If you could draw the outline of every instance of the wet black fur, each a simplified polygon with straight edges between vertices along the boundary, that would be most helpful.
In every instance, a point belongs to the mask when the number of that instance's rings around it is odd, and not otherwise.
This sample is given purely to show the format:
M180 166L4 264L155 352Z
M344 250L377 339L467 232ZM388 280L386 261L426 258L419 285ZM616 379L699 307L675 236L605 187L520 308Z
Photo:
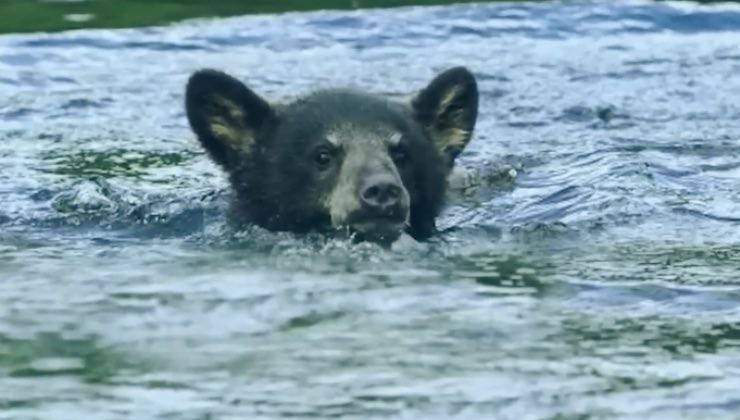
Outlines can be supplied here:
M234 78L214 70L199 71L191 77L187 87L186 108L192 128L211 157L227 171L236 196L232 211L239 221L257 224L272 230L304 231L331 228L329 216L317 200L331 189L338 174L338 166L324 172L317 171L314 162L315 149L325 143L325 131L334 124L350 122L356 126L376 127L379 123L393 128L403 135L401 143L409 158L406 163L396 165L410 197L410 226L407 232L417 239L423 239L434 233L436 217L443 202L448 171L459 150L439 151L432 142L428 131L433 123L434 106L438 93L434 84L465 83L468 87L464 104L452 104L453 108L467 105L473 117L466 116L471 132L477 115L477 92L475 81L467 70L458 67L445 73L417 96L413 106L393 102L381 97L348 90L334 90L318 92L282 106L271 106ZM245 126L253 129L253 144L247 152L224 142L211 132L203 110L213 92L227 98L247 110Z

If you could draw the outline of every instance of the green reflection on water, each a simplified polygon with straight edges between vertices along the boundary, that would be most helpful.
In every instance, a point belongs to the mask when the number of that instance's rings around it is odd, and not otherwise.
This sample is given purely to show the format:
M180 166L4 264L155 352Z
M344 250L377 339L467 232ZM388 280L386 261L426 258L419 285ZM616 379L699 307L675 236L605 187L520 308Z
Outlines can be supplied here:
M526 293L531 292L541 292L547 285L540 278L538 273L547 266L543 263L535 263L522 256L514 255L499 255L479 254L455 259L455 275L460 278L471 279L481 285L510 290L509 293L514 292Z
M90 383L100 383L108 381L120 370L129 367L129 363L124 360L121 354L109 350L100 345L94 337L79 338L67 338L57 333L39 333L30 339L13 338L0 334L0 372L6 371L10 377L40 377L66 375L78 376Z
M620 347L630 348L632 352L652 352L656 349L661 349L669 354L689 356L699 353L716 353L723 349L740 347L740 325L721 321L697 320L672 316L656 316L628 318L606 315L600 316L582 317L572 316L563 323L564 331L560 333L559 339L572 344L574 349L580 349L581 351L574 350L574 355L581 353L589 354L595 349L612 348L617 352Z
M105 151L82 151L66 154L49 153L41 159L51 163L51 167L45 170L53 174L87 178L93 176L98 176L106 178L122 176L137 178L147 174L147 170L169 166L177 166L191 159L195 155L184 152L172 153L138 152L121 149L116 149Z
M166 0L162 1L140 0L97 0L51 1L4 0L0 2L0 33L48 31L88 28L113 28L158 25L189 18L202 17L219 17L258 13L274 13L323 9L349 9L404 6L409 5L434 5L469 2L473 0L323 0L319 1L289 0L274 1L268 0L226 0L218 1L186 0Z

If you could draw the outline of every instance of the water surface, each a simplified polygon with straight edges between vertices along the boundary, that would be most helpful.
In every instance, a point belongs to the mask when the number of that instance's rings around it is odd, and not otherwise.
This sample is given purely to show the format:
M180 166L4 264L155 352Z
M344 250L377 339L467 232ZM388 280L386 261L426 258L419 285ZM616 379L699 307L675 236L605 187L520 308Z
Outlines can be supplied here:
M0 50L0 419L459 418L541 419L604 418L736 418L740 409L740 36L740 8L730 5L698 6L687 3L581 2L488 4L346 12L314 12L190 21L166 27L1 36ZM210 66L229 71L266 96L281 101L320 87L349 86L397 97L423 86L438 72L455 65L467 65L478 77L481 93L481 119L439 226L445 232L428 243L399 242L391 250L315 235L274 234L256 228L234 233L224 216L228 193L226 180L193 140L182 107L184 85L191 71Z

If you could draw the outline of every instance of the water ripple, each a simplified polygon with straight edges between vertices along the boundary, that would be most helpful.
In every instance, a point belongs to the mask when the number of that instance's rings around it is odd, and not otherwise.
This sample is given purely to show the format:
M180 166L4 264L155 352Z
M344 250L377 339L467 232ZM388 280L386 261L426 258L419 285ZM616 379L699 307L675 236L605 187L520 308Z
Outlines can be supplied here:
M740 163L738 44L740 13L735 5L584 1L536 3L524 2L254 16L190 21L156 28L0 36L0 376L0 418L75 417L128 418L280 418L284 417L431 418L734 418L739 374ZM235 229L226 219L229 195L225 178L192 138L182 107L184 83L195 68L216 67L233 73L266 97L281 101L323 86L351 86L400 98L425 85L435 72L454 65L470 66L480 83L481 105L476 135L451 180L450 204L439 218L440 235L422 244L405 237L390 249L321 234L273 233L257 227Z

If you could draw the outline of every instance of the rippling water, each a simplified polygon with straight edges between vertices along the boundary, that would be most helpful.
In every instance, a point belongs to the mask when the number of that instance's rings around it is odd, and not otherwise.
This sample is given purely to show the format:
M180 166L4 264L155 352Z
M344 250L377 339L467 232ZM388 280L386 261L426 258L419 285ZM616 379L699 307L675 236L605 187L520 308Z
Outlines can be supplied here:
M0 44L0 419L458 418L541 419L604 418L737 418L740 408L740 7L728 5L701 7L687 3L573 2L496 4L345 12L323 12L196 21L156 28L1 36ZM469 66L479 78L482 104L478 131L453 182L452 202L438 222L444 233L428 243L399 242L390 250L320 237L230 230L223 215L228 195L225 179L194 142L182 109L184 82L195 68L217 67L241 76L251 87L274 99L287 99L322 86L350 86L399 97L425 84L436 72L456 64Z

